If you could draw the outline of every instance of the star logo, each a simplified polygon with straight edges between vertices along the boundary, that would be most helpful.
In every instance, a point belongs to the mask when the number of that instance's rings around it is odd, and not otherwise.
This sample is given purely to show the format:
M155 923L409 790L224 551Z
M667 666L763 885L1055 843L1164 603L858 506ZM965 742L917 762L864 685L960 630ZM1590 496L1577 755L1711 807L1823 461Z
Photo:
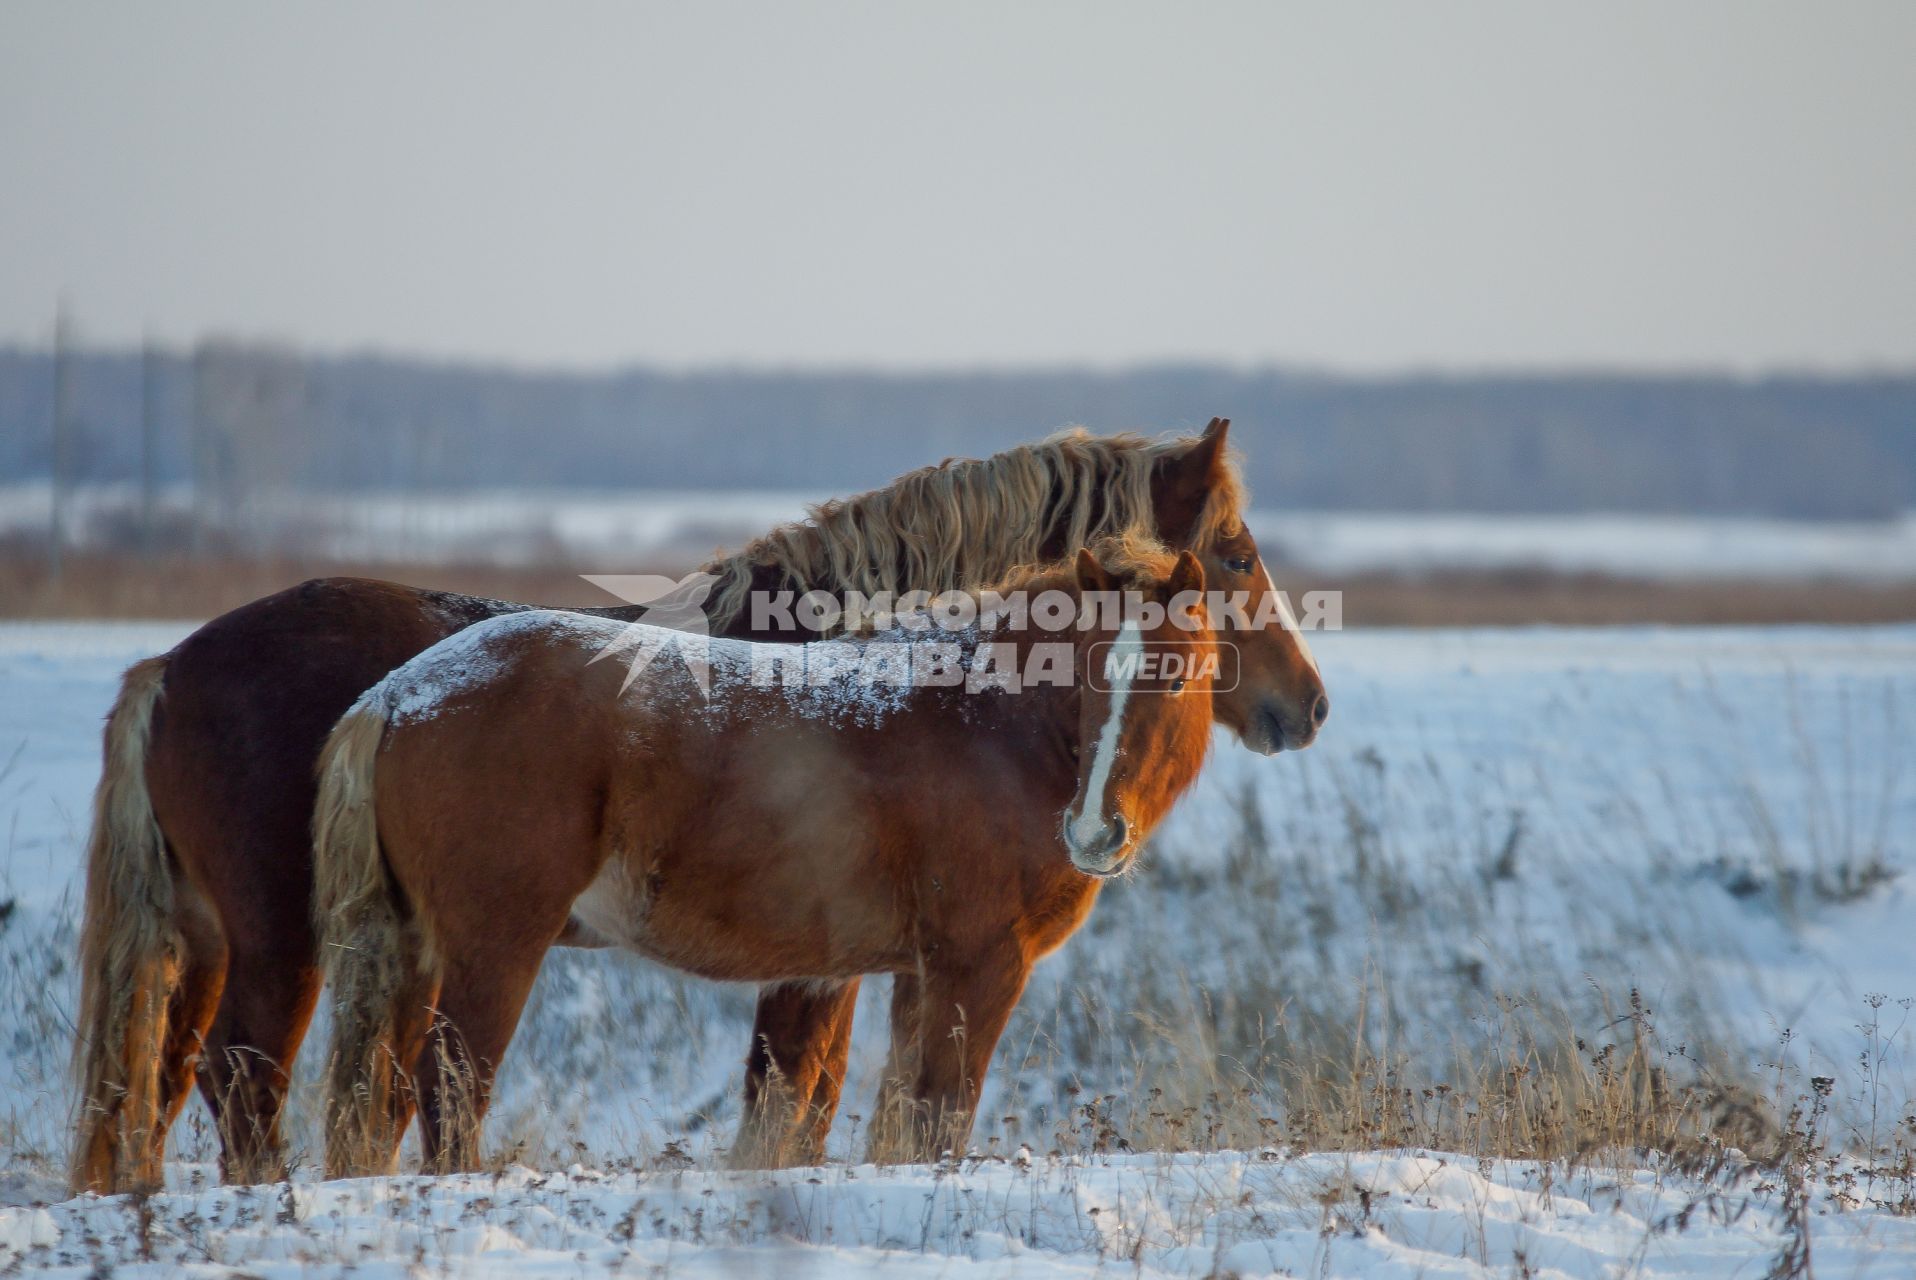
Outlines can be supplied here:
M628 653L632 656L619 692L623 693L660 654L670 649L680 655L702 697L710 697L709 621L703 607L718 580L715 575L699 571L678 580L662 575L581 575L588 581L624 601L647 609L642 620L629 624L594 656L592 662Z

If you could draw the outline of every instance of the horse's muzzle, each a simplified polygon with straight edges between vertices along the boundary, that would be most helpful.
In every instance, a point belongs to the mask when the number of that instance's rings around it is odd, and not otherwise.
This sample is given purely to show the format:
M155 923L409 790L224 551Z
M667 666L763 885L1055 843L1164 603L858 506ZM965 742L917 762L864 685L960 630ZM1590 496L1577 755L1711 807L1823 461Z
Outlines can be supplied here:
M1244 744L1263 754L1274 755L1284 750L1299 750L1311 745L1329 714L1328 698L1319 693L1308 712L1308 718L1297 718L1287 715L1275 701L1266 703L1259 711L1254 721L1252 732L1244 736Z
M1121 873L1128 863L1127 850L1130 840L1128 822L1121 814L1104 826L1093 840L1085 844L1079 842L1068 813L1062 828L1062 836L1073 865L1086 874L1101 878L1114 876Z

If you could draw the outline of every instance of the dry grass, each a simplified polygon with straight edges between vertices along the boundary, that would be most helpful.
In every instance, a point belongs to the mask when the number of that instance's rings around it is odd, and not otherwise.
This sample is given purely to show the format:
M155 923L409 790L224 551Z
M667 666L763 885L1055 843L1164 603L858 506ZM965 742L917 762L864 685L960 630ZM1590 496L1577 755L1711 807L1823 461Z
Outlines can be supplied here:
M1439 627L1469 626L1666 624L1671 625L1877 624L1916 620L1916 580L1877 584L1834 580L1644 579L1596 573L1567 573L1541 569L1446 571L1420 575L1363 574L1317 583L1310 574L1279 577L1294 593L1321 587L1343 589L1345 627L1388 626Z
M606 566L582 564L576 569L349 562L311 559L195 558L186 556L78 555L70 558L58 580L50 579L41 555L0 552L0 618L47 619L205 619L317 576L358 576L400 581L425 588L567 607L605 606L621 603L578 575L595 571L683 573L689 566L647 564Z
M1292 594L1325 588L1343 590L1345 627L1432 626L1663 624L1889 623L1916 620L1916 581L1877 584L1824 580L1781 581L1725 580L1670 581L1521 569L1404 575L1367 573L1334 579L1273 567ZM478 595L564 606L606 605L617 602L579 577L582 572L655 572L679 575L695 566L689 562L604 565L580 562L528 567L389 562L365 563L236 555L210 558L89 553L71 557L58 581L48 579L44 557L32 548L0 548L0 618L92 619L207 618L317 575L365 576Z

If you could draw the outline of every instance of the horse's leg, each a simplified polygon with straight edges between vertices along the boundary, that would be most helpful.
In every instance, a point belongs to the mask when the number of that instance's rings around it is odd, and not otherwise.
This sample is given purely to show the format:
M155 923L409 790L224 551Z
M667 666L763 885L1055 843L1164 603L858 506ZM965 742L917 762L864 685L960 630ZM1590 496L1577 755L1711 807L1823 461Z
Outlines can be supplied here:
M178 981L169 1000L166 1036L162 1044L159 1068L160 1106L157 1126L152 1137L155 1166L163 1159L168 1133L193 1090L197 1074L204 1068L204 1046L219 1006L227 972L227 949L224 935L210 904L188 883L176 879L173 917L182 945Z
M200 1084L221 1136L221 1175L228 1184L280 1181L288 1171L282 1123L292 1066L313 1014L322 980L310 911L310 840L304 816L261 812L279 820L242 833L228 833L218 847L218 878L207 877L200 887L217 909L227 941L227 971L217 1015L206 1037Z
M799 1163L816 1165L824 1162L827 1139L836 1115L848 1069L854 1021L861 981L854 979L847 984L839 999L815 1077L808 1105L809 1123L802 1124L796 1136L795 1157Z
M433 1079L430 1073L423 1074L415 1064L429 1061L427 1054L436 1021L441 989L441 975L416 944L417 934L409 934L403 962L406 968L391 1006L392 1041L388 1047L393 1063L410 1070L386 1096L389 1112L383 1129L378 1132L383 1148L369 1153L372 1170L383 1173L394 1169L404 1135ZM422 1124L422 1145L428 1126Z
M206 785L190 773L187 749L162 734L151 772L156 812L181 869L176 914L189 951L179 1009L195 1013L170 1035L162 1070L197 1053L199 1086L220 1135L222 1176L231 1183L277 1181L286 1171L280 1120L291 1066L310 1020L321 982L311 919L309 801L288 804L276 792L251 809L213 806L190 789ZM222 981L195 980L204 937L221 939ZM167 1099L175 1111L184 1102L183 1089ZM198 1004L210 999L217 1013ZM164 734L180 732L169 721Z
M217 1011L203 1039L199 1085L220 1134L222 1175L230 1182L277 1181L287 1170L281 1127L289 1070L312 1015L320 979L312 920L311 830L314 760L332 715L262 694L259 685L298 690L301 680L253 680L243 652L188 644L169 662L165 703L156 722L147 771L154 812L185 878L216 918L225 941L226 971Z
M481 1166L481 1137L497 1068L512 1038L551 938L558 934L560 921L543 937L502 946L496 941L485 944L438 938L446 956L446 970L429 1035L414 1074L418 1083L424 1172L474 1171Z
M856 978L844 981L804 981L766 986L760 993L748 1058L741 1128L732 1153L733 1166L753 1168L819 1163L836 1110L849 1056L852 1025L860 983Z
M972 958L940 957L940 966L926 969L919 981L913 1042L907 1046L908 1057L898 1063L900 1077L913 1080L910 1092L910 1136L905 1145L906 1157L917 1160L932 1159L947 1150L963 1154L993 1051L1023 991L1031 966L1018 951L1001 947ZM915 1075L905 1075L910 1058L916 1058Z
M280 945L261 946L259 938L229 945L226 989L206 1042L200 1085L219 1126L222 1145L222 1176L228 1183L255 1183L280 1180L287 1172L281 1125L292 1066L312 1015L322 982L309 935L284 940Z
M919 975L913 971L894 974L890 1008L890 1048L868 1129L870 1157L876 1164L904 1160L912 1146L910 1135L917 1121L912 1089L919 1074L923 1040L921 986Z

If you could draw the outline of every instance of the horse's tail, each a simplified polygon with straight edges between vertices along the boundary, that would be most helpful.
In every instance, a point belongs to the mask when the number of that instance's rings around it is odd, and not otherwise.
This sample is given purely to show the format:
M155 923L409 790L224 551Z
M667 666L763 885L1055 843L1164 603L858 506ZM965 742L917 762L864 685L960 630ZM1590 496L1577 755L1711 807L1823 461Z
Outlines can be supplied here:
M359 699L334 727L318 760L319 788L314 820L315 918L331 989L334 1040L328 1066L326 1109L326 1176L337 1177L390 1171L409 1110L407 1071L396 1044L401 1001L426 962L420 934L387 868L377 829L375 767L390 715L384 682Z
M69 1172L73 1190L107 1192L157 1188L161 1183L160 1061L167 1032L169 1002L178 979L184 941L176 923L173 873L146 786L146 754L155 705L161 694L167 659L165 655L140 661L126 671L103 733L103 770L95 792L79 958L81 990L73 1059L79 1106Z

